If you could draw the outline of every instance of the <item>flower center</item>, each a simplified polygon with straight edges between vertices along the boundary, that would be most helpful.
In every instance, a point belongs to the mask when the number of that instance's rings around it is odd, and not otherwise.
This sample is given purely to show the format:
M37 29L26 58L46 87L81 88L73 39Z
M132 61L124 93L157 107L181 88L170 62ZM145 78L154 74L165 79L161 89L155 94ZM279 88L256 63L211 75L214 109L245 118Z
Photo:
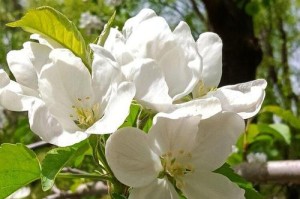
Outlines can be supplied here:
M218 88L214 87L207 87L202 80L200 80L197 85L198 89L197 90L196 96L193 97L197 98L202 97L206 95L207 93L211 91L214 91Z
M85 99L78 98L77 101L76 105L74 105L72 106L73 112L75 114L71 114L70 117L77 126L81 129L86 129L93 125L95 122L101 118L100 115L100 104L98 103L93 104L92 106L90 102L89 103L90 97L83 98Z
M189 162L191 162L192 154L183 150L179 150L174 154L171 152L164 154L159 158L161 158L161 162L164 169L161 174L164 176L165 175L169 178L171 182L175 183L176 187L181 190L183 188L184 184L183 178L186 174L195 172L194 171L194 166Z

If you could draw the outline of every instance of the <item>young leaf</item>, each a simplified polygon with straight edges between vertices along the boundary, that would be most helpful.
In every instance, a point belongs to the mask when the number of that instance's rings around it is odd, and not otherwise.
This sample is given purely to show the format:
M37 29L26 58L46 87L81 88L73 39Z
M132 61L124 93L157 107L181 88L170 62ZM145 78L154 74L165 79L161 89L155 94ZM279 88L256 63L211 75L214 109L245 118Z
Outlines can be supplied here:
M24 30L31 33L37 33L43 35L52 39L59 43L63 46L71 50L76 56L80 57L87 67L90 68L89 58L87 48L84 40L81 34L73 23L69 20L68 20L66 16L54 9L48 6L44 6L33 10L28 11L20 20L13 22L7 24L7 26L14 27L20 27Z
M5 198L20 188L40 178L40 165L35 153L22 144L8 144L6 143L1 145L0 150L0 192L0 198Z
M287 144L290 144L291 142L291 137L290 130L288 126L283 124L252 124L250 125L252 130L252 132L255 128L257 132L255 137L251 140L248 140L249 144L250 143L254 141L260 140L268 137L272 141L276 140L283 141Z
M116 12L114 12L113 15L112 15L107 23L108 24L105 24L104 28L100 35L98 40L97 45L104 46L106 40L109 34L110 30L110 29L115 18Z
M291 134L289 126L288 126L284 124L270 124L269 126L277 131L284 139L287 144L291 144Z
M267 106L263 108L262 112L270 112L277 115L287 122L292 126L295 128L300 129L300 119L293 115L293 113L289 110L282 109L281 107L277 106Z
M87 149L88 143L85 141L82 142L68 147L57 148L53 149L47 153L43 161L42 162L42 172L41 179L42 187L43 191L46 191L50 189L54 184L55 179L57 175L65 165L79 155L80 155L86 151L82 149Z
M248 199L262 199L262 196L255 190L250 182L248 182L240 176L234 172L230 166L226 163L225 164L215 171L215 173L218 173L223 175L230 179L231 181L235 183L241 188L245 190L245 198Z
M127 117L125 121L122 125L121 127L131 126L132 127L136 127L136 124L140 110L141 110L141 106L137 104L131 104L130 109L130 113Z

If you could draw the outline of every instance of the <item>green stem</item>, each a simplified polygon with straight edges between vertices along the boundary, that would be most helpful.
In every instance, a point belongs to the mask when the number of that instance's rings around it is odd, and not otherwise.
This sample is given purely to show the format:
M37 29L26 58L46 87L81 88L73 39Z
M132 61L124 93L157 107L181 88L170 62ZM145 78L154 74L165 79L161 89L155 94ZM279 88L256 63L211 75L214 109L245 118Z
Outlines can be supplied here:
M112 180L111 177L106 176L102 175L101 177L101 175L87 174L80 174L64 173L59 173L57 177L60 178L86 178L90 179L105 180L110 180L108 181Z
M103 166L110 175L113 176L113 173L109 166L105 156L104 151L101 145L101 141L99 139L98 142L99 145L98 150L99 148L98 152L98 153L100 157L100 161L102 162Z

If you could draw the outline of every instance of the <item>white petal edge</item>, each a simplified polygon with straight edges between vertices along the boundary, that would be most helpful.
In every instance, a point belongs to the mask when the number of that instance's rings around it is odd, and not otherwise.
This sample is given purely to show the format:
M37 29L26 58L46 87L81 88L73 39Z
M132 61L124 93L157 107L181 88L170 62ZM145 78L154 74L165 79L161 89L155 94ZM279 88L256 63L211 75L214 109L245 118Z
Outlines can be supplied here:
M179 104L174 104L170 106L169 110L164 113L159 113L154 117L153 122L154 123L156 122L156 118L160 117L164 117L172 119L176 119L184 117L193 116L199 116L203 119L209 118L210 117L222 111L221 103L220 103L219 99L212 97L211 98L203 99L198 99L183 103Z
M129 198L127 199L160 199L158 198L165 199L179 199L179 196L174 187L167 179L156 179L150 184L144 187L138 188L133 188L130 192Z
M30 88L28 88L10 80L7 74L4 70L1 69L0 72L1 83L0 88L0 104L7 109L13 111L25 111L29 110L32 104L36 98L40 98L38 97L38 93L37 91Z
M238 113L243 119L247 119L254 116L258 113L260 109L265 96L265 89L267 85L266 81L262 79L252 81L238 84L234 85L226 86L219 88L217 91L207 94L219 98L222 105L222 109L225 111L230 111Z
M122 75L121 71L112 54L108 51L102 47L97 45L91 44L90 46L94 53L94 57L92 65L92 82L93 88L95 95L96 100L101 102L103 103L107 103L107 99L109 96L111 89L113 85L118 83L124 79Z
M201 118L202 117L193 116L195 117L188 117L176 119L173 119L161 117L157 118L155 124L151 128L148 133L149 139L152 148L158 156L169 153L177 154L178 152L183 150L186 152L191 152L195 146L195 140L197 136L198 130L198 124Z
M225 199L244 199L245 191L232 182L226 177L216 173L210 172L196 172L187 175L184 180L185 184L183 190L184 195L189 199L207 198L208 199L216 199L220 198Z
M136 60L122 67L122 71L128 81L132 81L135 85L136 89L135 99L140 103L147 108L153 109L158 112L163 111L172 104L172 99L168 93L168 87L163 75L162 71L160 70L152 59L136 59Z
M119 65L124 65L134 60L134 58L133 56L128 49L125 43L126 42L124 37L120 31L115 28L111 28L110 31L109 35L105 43L104 48L106 49L113 54Z
M123 33L126 39L130 36L134 28L135 28L141 23L146 20L156 17L157 17L156 13L153 10L149 9L142 9L137 15L127 20L124 25L123 29Z
M197 145L191 153L193 154L193 161L196 168L200 170L204 169L205 170L213 171L218 168L224 164L227 158L232 152L232 147L237 141L240 135L244 132L245 126L245 122L240 116L235 113L231 112L222 112L204 120L201 120L199 124L198 136L196 139Z
M106 108L105 108L103 117L94 124L89 128L86 131L87 133L92 134L103 134L112 133L117 130L119 126L121 126L128 115L129 114L131 102L135 94L135 88L133 84L129 82L122 82L118 87L117 92L112 91L111 95Z
M52 49L59 48L63 48L63 46L57 42L50 38L39 34L32 34L30 37L30 39L38 40L40 44L46 45L47 46Z
M221 79L222 71L222 46L223 46L221 38L216 34L211 32L201 33L197 41L197 45L199 54L202 56L203 62L202 80L205 86L209 88L216 87L217 87Z
M118 180L126 185L133 187L141 187L145 186L149 184L154 180L155 180L162 168L159 157L155 154L152 151L148 145L147 134L140 130L136 128L129 127L125 127L120 129L110 136L106 143L105 154L109 165L113 172L115 176Z
M7 73L2 69L0 69L0 89L1 89L8 85L10 81L10 79Z
M37 74L31 61L29 57L30 55L29 49L25 49L25 46L23 49L19 50L15 50L8 52L7 57L7 62L10 70L13 74L17 82L21 84L34 89L38 89L37 76Z
M90 135L83 132L79 131L68 132L64 130L63 129L56 119L50 114L45 103L40 100L36 100L34 104L30 110L28 112L29 121L31 130L36 134L41 137L42 140L60 147L69 146L79 142L87 138Z
M181 92L178 92L173 98L173 100L177 100L189 94L193 89L199 80L201 76L202 70L202 59L199 53L198 52L196 43L191 33L191 31L187 23L182 21L176 26L176 27L173 32L174 36L174 38L176 41L179 47L183 49L184 57L184 61L187 62L183 65L183 69L186 71L183 73L179 72L178 74L172 76L176 77L175 78L175 81L181 79L184 81L178 83L184 85L184 89L181 89ZM178 85L179 84L175 85L177 84L173 85L178 87ZM178 76L179 74L180 78Z

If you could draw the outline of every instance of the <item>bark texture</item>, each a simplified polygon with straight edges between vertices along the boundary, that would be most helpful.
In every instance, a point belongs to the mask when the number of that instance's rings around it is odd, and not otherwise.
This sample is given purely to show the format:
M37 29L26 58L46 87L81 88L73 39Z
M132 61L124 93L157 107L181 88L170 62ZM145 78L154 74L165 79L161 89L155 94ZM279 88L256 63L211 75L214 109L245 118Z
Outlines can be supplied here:
M253 23L252 17L247 14L244 8L247 2L245 0L243 4L233 0L202 0L205 5L209 21L209 26L213 32L219 34L223 41L223 72L220 85L234 84L252 80L255 78L256 69L262 59L262 51L257 39L254 34Z

